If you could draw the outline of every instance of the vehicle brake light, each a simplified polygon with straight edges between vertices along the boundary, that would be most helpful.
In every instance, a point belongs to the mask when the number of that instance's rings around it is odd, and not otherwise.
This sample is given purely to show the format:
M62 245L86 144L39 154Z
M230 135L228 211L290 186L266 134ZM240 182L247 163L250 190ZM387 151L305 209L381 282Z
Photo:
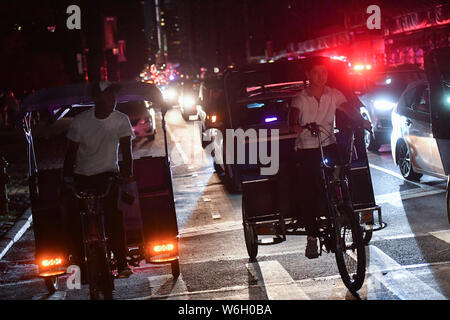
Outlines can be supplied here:
M62 263L62 259L60 258L56 258L52 259L45 259L41 261L41 266L46 267L54 266L63 264Z
M168 244L164 244L154 245L153 247L153 251L158 253L170 251L173 251L175 248L174 244L170 243L166 243Z
M369 64L365 66L366 70L371 70L372 68L373 67Z
M364 70L364 65L358 64L353 67L355 69L353 70L359 71Z

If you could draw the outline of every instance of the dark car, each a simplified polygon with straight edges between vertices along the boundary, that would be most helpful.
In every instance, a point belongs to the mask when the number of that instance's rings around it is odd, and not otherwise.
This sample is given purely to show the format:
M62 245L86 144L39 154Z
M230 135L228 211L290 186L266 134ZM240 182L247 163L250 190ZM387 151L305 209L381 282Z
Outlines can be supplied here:
M364 75L365 82L363 92L357 95L364 106L360 109L363 117L371 122L373 127L373 135L366 131L365 139L366 147L370 150L377 151L381 145L389 143L392 130L391 117L391 112L398 102L402 93L409 84L414 81L426 78L425 72L416 66L403 66L399 67L393 67L377 72L370 72Z
M136 137L148 137L148 139L153 140L155 137L156 130L155 117L155 112L153 108L149 108L149 104L145 101L135 101L129 102L118 103L116 109L128 115L131 124Z
M210 127L215 123L223 120L226 116L226 102L225 97L223 77L215 77L206 79L201 83L199 91L199 102L201 106L198 111L198 119L200 122L200 139L204 149L210 141L215 129Z

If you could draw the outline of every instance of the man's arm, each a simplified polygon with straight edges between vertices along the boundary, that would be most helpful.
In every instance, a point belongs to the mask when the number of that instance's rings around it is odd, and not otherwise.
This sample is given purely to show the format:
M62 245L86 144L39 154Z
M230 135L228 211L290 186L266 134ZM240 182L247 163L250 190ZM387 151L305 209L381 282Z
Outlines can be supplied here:
M131 136L128 136L120 138L119 142L120 144L120 148L122 152L123 165L121 169L121 174L125 179L129 178L133 176L133 166L132 151Z
M63 172L63 176L65 177L69 177L73 176L73 171L76 159L77 151L78 151L79 143L77 143L69 139L69 143L68 148L66 152L64 163Z

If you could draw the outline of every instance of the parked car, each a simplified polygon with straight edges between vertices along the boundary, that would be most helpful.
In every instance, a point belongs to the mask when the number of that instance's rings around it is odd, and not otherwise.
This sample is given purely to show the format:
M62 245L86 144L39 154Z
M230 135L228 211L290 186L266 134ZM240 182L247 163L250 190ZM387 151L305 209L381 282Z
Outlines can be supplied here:
M372 151L377 151L381 145L389 143L392 131L391 114L394 107L397 104L402 93L411 82L426 78L425 72L416 66L407 66L393 67L377 72L368 72L363 75L364 83L362 91L358 96L361 102L364 106L360 109L363 117L371 122L373 127L373 135L366 131L365 138L366 147Z
M443 164L438 147L437 142L433 135L432 130L430 102L430 88L427 80L419 80L410 84L403 93L392 113L392 122L393 130L391 140L391 147L393 159L398 166L403 177L409 180L419 180L423 174L434 176L440 178L446 179Z
M146 137L150 140L154 140L156 132L155 112L153 108L149 107L149 104L145 101L134 101L132 102L128 102L118 103L116 109L128 115L131 124L136 137Z

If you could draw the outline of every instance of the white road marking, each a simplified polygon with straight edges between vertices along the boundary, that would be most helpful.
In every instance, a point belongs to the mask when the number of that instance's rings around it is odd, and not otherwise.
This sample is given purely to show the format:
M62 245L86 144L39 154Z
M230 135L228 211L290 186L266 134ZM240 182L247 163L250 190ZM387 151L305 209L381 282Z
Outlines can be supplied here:
M369 165L370 167L386 173L391 175L404 181L415 185L422 188L424 187L424 185L413 181L407 180L400 174L388 169L375 165L370 163Z
M439 239L448 243L450 243L450 230L443 230L439 231L432 232L428 233Z
M403 207L403 201L416 198L429 196L444 193L447 191L441 189L426 187L419 189L413 189L405 190L400 192L396 192L385 194L375 196L376 203L379 205L385 203L391 204L396 207Z
M447 300L447 298L423 282L418 278L399 264L380 249L371 245L368 248L370 261L368 267L369 272L390 291L395 295L402 300ZM394 272L380 272L380 269L388 269L390 268L399 268Z
M254 288L260 288L259 284L254 285L242 285L226 287L215 289L192 291L188 291L177 293L173 292L165 295L155 295L136 298L132 300L167 299L167 298L190 299L195 299L250 300L249 291ZM302 289L306 295L312 299L353 299L348 292L341 280L339 275L331 275L333 276L318 277L299 280L293 282ZM369 299L377 299L376 290L382 289L374 282L379 281L369 272L364 285L360 291L361 297L365 296ZM431 263L391 267L387 269L382 269L376 270L376 273L385 273L443 265L450 266L450 262L438 262ZM281 286L286 285L286 283L274 283L269 286Z
M182 158L184 164L188 164L189 162L189 160L186 154L183 150L180 144L177 142L175 137L172 132L169 128L169 126L166 126L166 132L169 134L170 138L175 145L176 148L178 152Z
M32 222L32 215L31 213L29 217L27 220L24 224L19 230L14 237L14 238L9 241L5 248L4 247L0 253L0 260L6 255L9 250L22 236L28 229L30 226ZM28 207L27 211L32 209Z
M279 262L275 260L271 261L265 261L246 264L246 266L249 271L265 289L267 296L269 300L310 300L308 296L304 292L295 282L289 274Z
M152 294L151 294L150 298L154 296L169 295L174 298L178 296L182 293L188 291L185 283L183 279L181 273L178 278L175 278L171 275L164 275L148 277L149 282L149 286Z
M211 224L195 227L184 228L179 230L180 237L185 238L203 235L221 232L225 232L230 231L242 229L242 221L226 221L228 222L217 223Z

